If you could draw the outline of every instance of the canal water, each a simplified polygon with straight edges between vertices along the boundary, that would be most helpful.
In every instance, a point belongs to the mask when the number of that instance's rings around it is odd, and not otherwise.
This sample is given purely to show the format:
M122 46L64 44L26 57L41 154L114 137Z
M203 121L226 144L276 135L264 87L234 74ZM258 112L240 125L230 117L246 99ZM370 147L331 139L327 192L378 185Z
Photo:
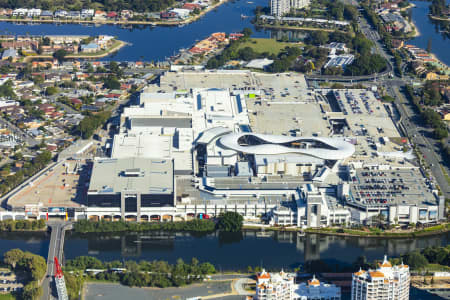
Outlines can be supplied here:
M204 38L215 32L225 32L229 33L240 31L246 27L252 28L254 37L274 37L279 38L283 35L287 35L292 39L302 39L306 32L287 32L263 30L255 28L251 22L251 18L242 18L241 15L252 16L256 6L267 6L267 0L257 0L251 1L237 0L227 2L204 16L199 21L180 27L166 27L134 26L130 28L124 28L116 25L86 26L74 24L65 25L45 24L33 25L5 23L0 23L0 34L10 34L53 35L62 34L89 35L93 36L103 34L112 35L131 44L103 60L132 61L138 60L153 61L161 61L177 53L180 49L192 46L196 41ZM444 62L450 65L450 56L447 52L450 42L439 30L438 26L427 17L429 2L423 1L413 1L416 7L412 8L412 17L421 35L407 42L425 49L430 37L432 41L432 51Z
M160 61L175 54L182 48L189 48L198 40L204 39L212 33L217 32L224 32L229 33L241 31L244 27L250 27L254 32L254 36L259 37L268 37L271 33L262 31L257 32L251 23L251 18L241 18L241 14L247 16L252 16L256 6L262 6L267 5L267 0L255 0L251 1L241 0L227 2L223 4L216 9L208 13L196 22L180 27L166 27L134 26L128 29L115 25L104 25L96 27L94 26L89 27L75 24L63 25L48 24L32 25L20 25L9 23L0 23L0 34L8 34L55 35L62 34L85 35L89 35L93 36L103 34L115 36L119 39L130 43L130 45L122 49L117 53L105 59L113 59L119 61L133 61L137 60L154 61Z
M0 256L4 253L12 249L18 248L24 251L28 251L42 256L47 258L50 236L47 232L0 232Z
M254 231L246 231L242 233L220 234L222 233L204 234L174 233L162 234L151 233L145 234L78 234L70 232L66 234L64 251L66 260L83 255L90 255L106 261L117 260L164 260L174 264L179 257L188 262L193 256L203 262L207 261L213 263L218 269L227 270L243 270L250 266L263 266L269 269L293 269L308 261L321 260L339 269L351 266L358 256L364 255L369 261L382 258L384 254L391 256L399 256L405 253L430 246L448 245L450 238L450 233L438 236L413 239L384 239L329 236L313 234L308 234L302 237L292 232L270 232L262 234Z
M421 35L412 39L407 42L408 44L412 44L417 46L423 49L427 49L429 38L432 42L432 51L437 57L439 59L448 65L450 65L450 55L448 51L450 47L450 40L441 32L437 21L433 21L428 17L429 9L430 2L426 1L415 1L411 2L416 6L412 10L412 18ZM448 4L450 1L447 0Z

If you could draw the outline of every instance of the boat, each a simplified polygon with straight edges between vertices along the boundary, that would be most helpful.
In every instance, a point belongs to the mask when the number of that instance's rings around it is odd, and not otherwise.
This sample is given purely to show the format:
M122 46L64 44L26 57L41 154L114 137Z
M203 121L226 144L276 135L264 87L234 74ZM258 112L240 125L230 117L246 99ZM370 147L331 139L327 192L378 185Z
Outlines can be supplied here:
M306 236L306 233L303 231L299 231L297 234L298 237L302 237Z
M241 13L241 18L244 19L251 17L243 14L242 14Z
M262 231L256 232L255 236L256 234L256 237L270 237L272 236L272 232L266 232L263 227L261 230Z
M247 1L248 4L253 4L255 2L251 1Z

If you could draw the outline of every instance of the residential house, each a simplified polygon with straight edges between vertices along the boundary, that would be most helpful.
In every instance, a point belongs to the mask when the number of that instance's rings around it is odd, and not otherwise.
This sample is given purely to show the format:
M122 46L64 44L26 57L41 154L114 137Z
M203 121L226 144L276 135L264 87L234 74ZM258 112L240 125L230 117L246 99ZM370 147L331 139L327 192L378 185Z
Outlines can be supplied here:
M12 61L16 61L19 56L16 50L12 48L9 48L4 51L2 55L2 60L12 59Z
M58 10L54 12L54 17L57 18L63 18L67 17L68 13L67 11L63 10Z
M95 13L93 18L95 19L93 20L104 20L106 17L106 12L104 11L99 10L95 11Z
M129 10L123 10L120 12L121 18L126 19L132 18L133 16L133 11Z
M118 14L116 12L112 11L110 12L108 12L106 16L106 17L110 19L114 19L118 17Z
M393 48L398 49L402 48L404 46L404 42L401 40L395 39L394 38L391 42Z
M53 18L53 14L52 12L48 10L45 10L41 12L40 18L43 19L49 19Z
M83 45L81 45L81 52L86 53L94 53L98 51L99 51L100 48L98 44L93 42L91 42L91 43Z
M12 48L17 50L30 51L37 51L37 50L39 47L39 43L40 42L32 40L34 41L9 41L3 42L1 43L1 47L6 49L7 48Z

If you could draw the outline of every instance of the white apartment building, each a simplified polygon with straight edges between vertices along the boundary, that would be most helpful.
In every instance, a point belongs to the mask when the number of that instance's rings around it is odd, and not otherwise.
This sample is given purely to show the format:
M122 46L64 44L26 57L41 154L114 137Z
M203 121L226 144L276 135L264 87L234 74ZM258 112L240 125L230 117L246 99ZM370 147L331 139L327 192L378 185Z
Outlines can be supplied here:
M310 0L271 0L270 2L271 14L272 16L281 17L285 14L289 12L291 8L298 9L304 8L310 4Z
M303 300L341 300L341 288L333 284L329 284L323 283L314 277L306 283L299 284L295 290L294 299Z
M290 8L300 9L305 7L309 5L310 4L310 0L290 0Z
M376 270L361 270L353 274L352 278L351 299L354 300L382 300L386 299L393 300L409 300L410 280L410 274L409 267L403 264L396 266L392 266L385 256L383 261Z
M282 17L285 14L289 12L290 8L290 0L272 0L270 1L271 15L278 17Z
M282 271L279 273L269 273L264 270L257 275L256 294L255 299L260 300L289 300L294 299L294 291L295 287L294 280L294 275L286 273Z
M286 273L282 271L278 273L269 273L264 270L257 275L256 295L254 299L261 300L341 300L341 292L340 288L334 285L322 283L314 277L306 283L296 284L294 283L295 275L291 273Z

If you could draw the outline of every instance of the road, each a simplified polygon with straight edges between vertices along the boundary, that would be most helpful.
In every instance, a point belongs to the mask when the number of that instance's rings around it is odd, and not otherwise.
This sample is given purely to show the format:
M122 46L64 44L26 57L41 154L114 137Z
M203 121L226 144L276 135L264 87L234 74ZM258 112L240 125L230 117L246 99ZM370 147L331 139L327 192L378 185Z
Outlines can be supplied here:
M422 122L408 102L400 89L405 86L405 82L409 78L402 78L394 76L393 78L380 78L381 83L385 86L389 94L394 98L401 117L401 126L410 140L416 144L423 155L428 166L435 179L441 188L443 194L446 198L450 198L450 190L448 182L441 168L445 168L448 175L450 171L445 165L440 154L440 149L436 142L432 137L431 129L421 126ZM384 46L380 41L380 37L378 33L367 21L363 16L359 20L359 26L367 38L371 40L374 44L373 50L387 60L389 65L389 72L392 72L394 58L386 50ZM363 78L357 78L353 81L362 81ZM336 78L332 78L333 81L343 81ZM328 79L324 77L326 81Z
M10 122L3 118L0 118L0 124L4 127L11 131L14 135L22 140L28 144L28 145L33 146L34 146L40 143L39 142L31 137L22 130Z
M51 229L51 235L48 254L47 263L47 275L42 284L43 292L41 300L46 300L57 299L57 294L56 287L54 284L53 277L55 273L54 257L57 257L59 262L61 263L63 262L64 240L65 230L69 229L72 224L67 222L56 222L50 223L49 221L49 225Z
M411 141L417 145L434 177L441 188L443 194L446 198L450 198L450 190L448 182L441 168L441 164L443 163L440 153L440 149L435 145L436 141L431 137L432 133L429 128L421 126L421 121L410 105L408 101L400 91L399 86L393 85L389 82L386 82L390 95L395 99L397 107L401 116L401 121L402 127Z
M55 101L55 104L61 107L66 113L71 114L79 114L80 112L67 105L64 103L57 101Z

